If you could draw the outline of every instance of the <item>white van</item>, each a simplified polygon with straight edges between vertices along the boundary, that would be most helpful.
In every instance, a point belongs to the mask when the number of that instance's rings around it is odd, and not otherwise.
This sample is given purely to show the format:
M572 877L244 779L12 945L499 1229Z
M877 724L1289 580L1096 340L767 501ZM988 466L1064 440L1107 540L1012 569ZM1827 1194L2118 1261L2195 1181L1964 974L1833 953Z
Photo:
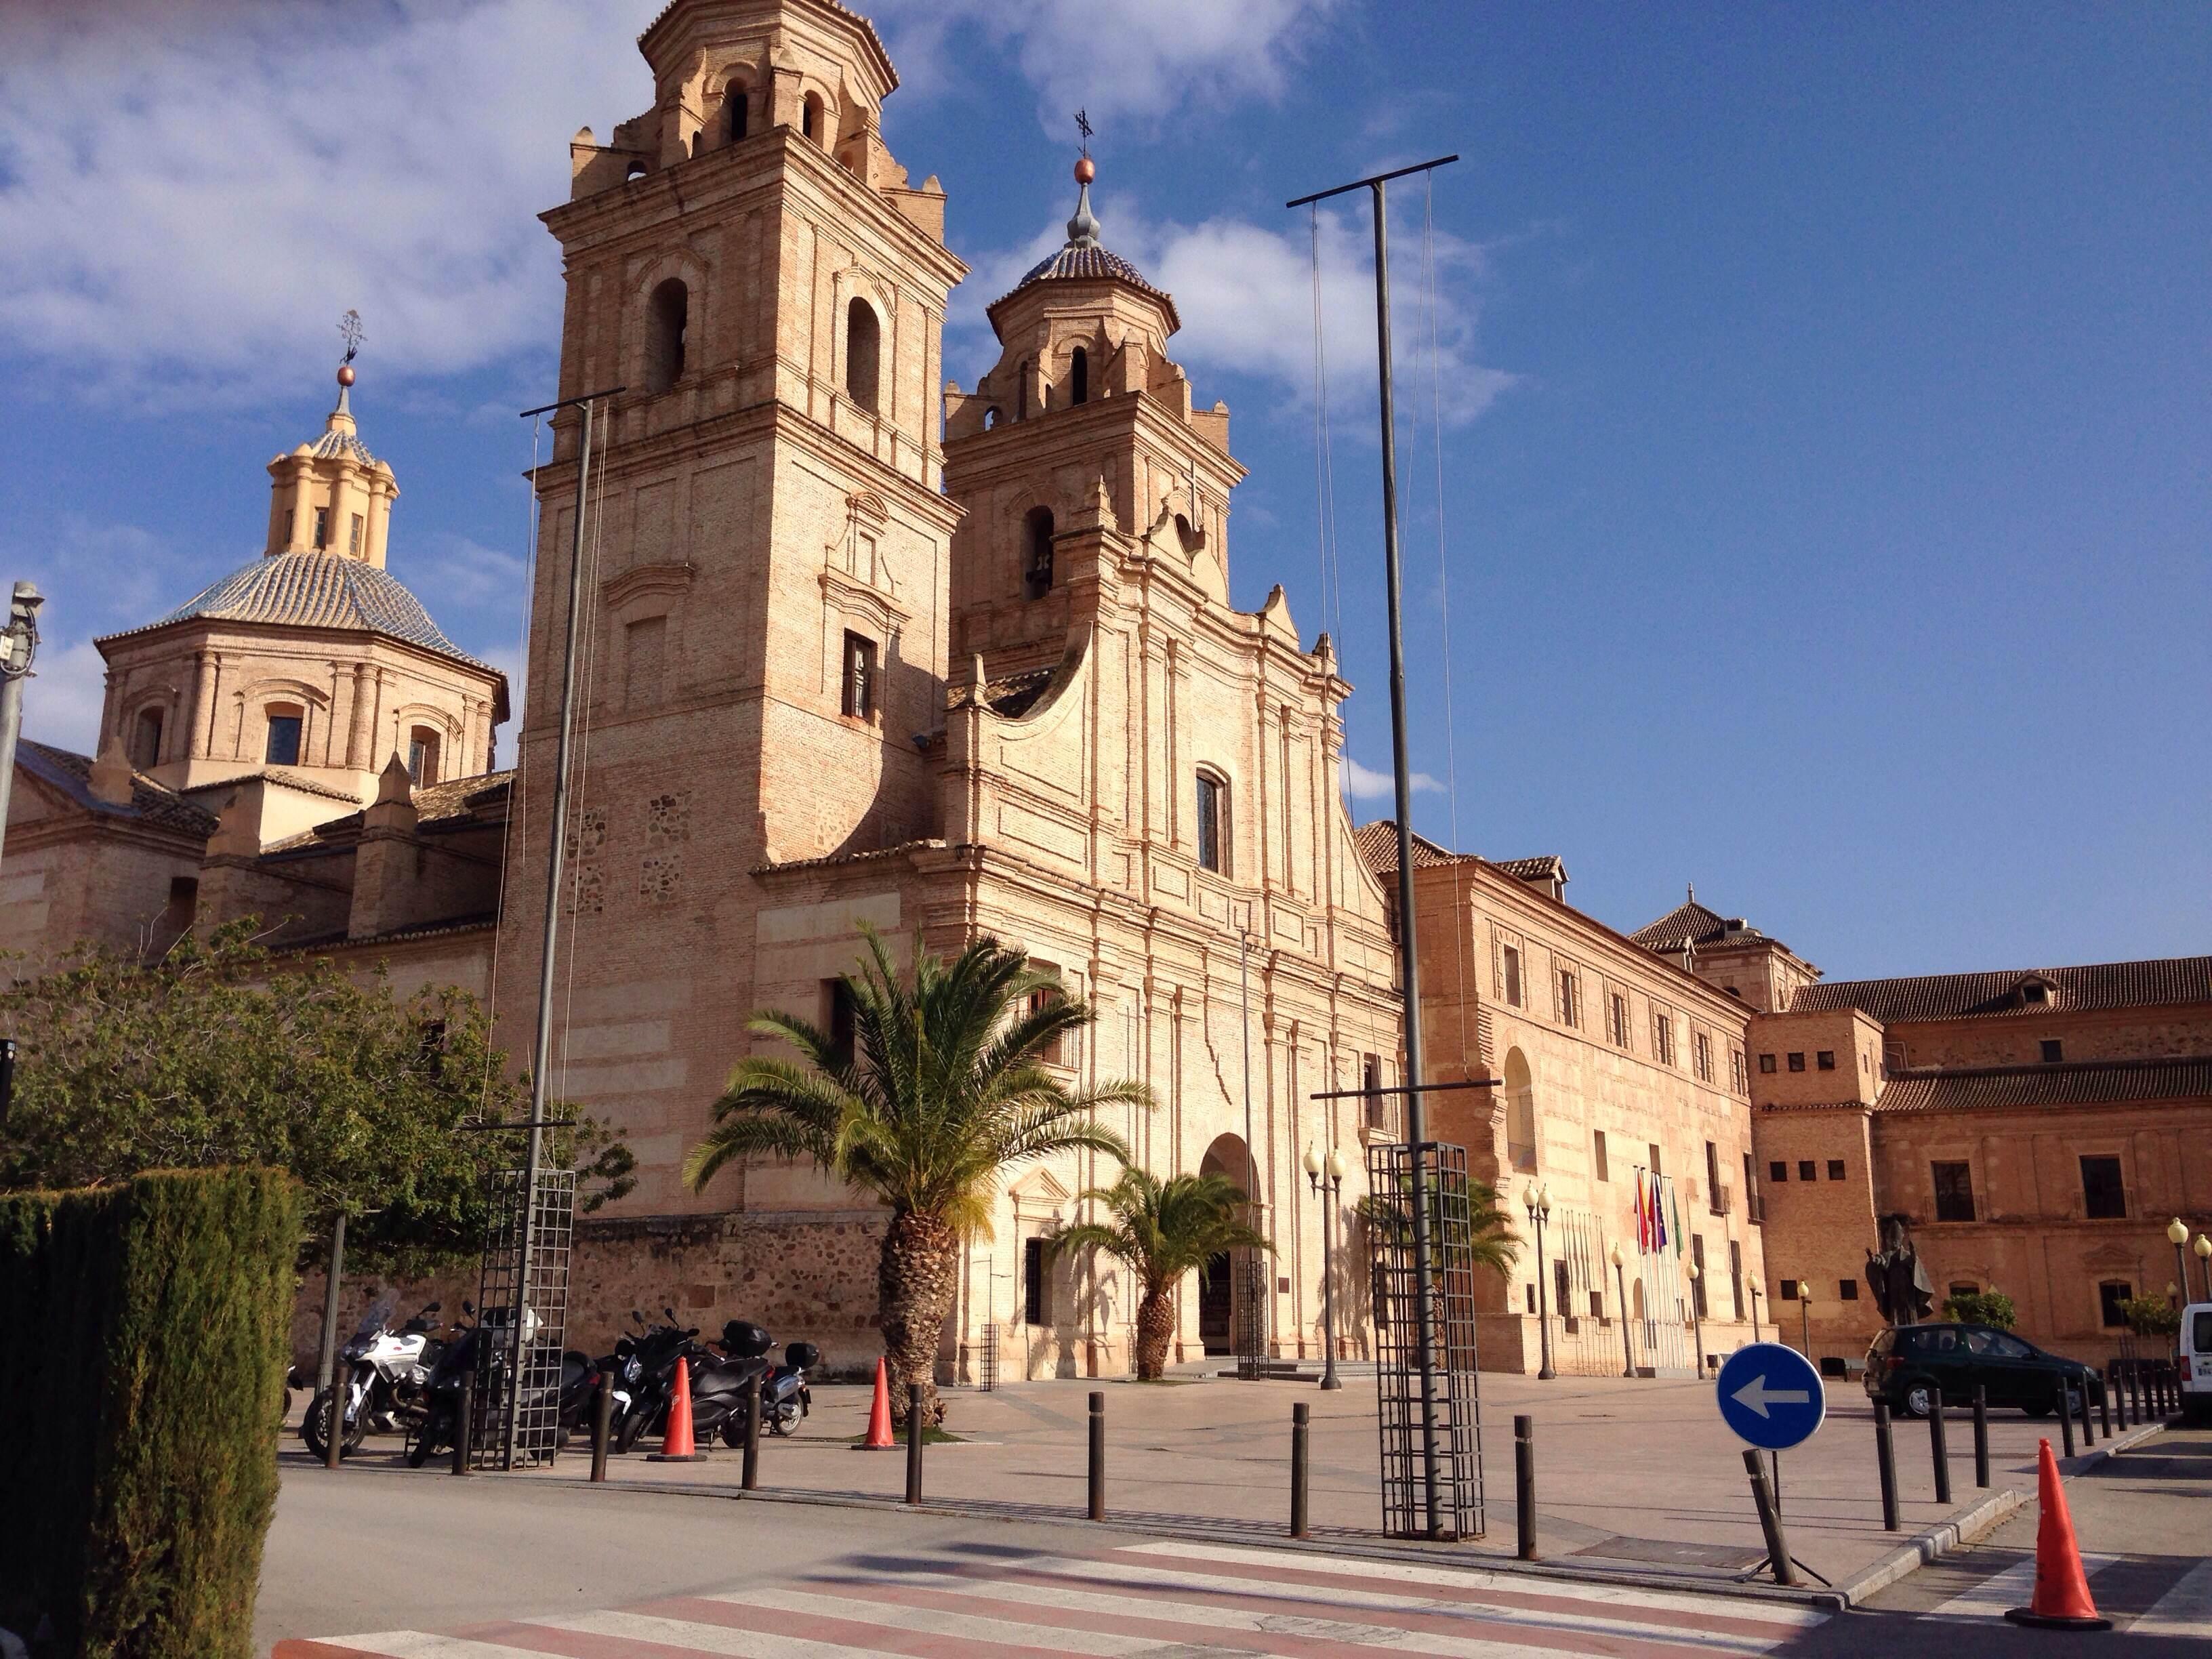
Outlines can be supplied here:
M2191 1422L2212 1421L2212 1301L2190 1304L2183 1311L2177 1342L2182 1407L2185 1419Z

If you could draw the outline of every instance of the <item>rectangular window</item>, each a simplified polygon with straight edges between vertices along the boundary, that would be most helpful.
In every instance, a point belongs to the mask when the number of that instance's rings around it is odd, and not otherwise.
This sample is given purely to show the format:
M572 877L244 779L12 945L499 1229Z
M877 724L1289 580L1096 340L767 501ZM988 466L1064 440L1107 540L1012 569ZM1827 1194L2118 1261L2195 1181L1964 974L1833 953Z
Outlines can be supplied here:
M1799 1299L1799 1282L1793 1279L1784 1279L1779 1281L1779 1299L1787 1302L1793 1302Z
M1818 1177L1816 1160L1803 1159L1797 1162L1797 1176L1800 1181L1808 1182L1816 1181Z
M2064 1060L2063 1040L2054 1039L2046 1039L2040 1042L2041 1060L2045 1063L2060 1063Z
M854 633L845 635L841 708L845 716L864 719L872 718L877 702L877 647L873 641Z
M356 556L361 554L364 528L364 520L362 515L356 514L351 515L349 538L349 552Z
M1695 1074L1699 1080L1710 1083L1714 1080L1711 1039L1705 1032L1695 1032L1693 1036L1693 1067Z
M1042 1062L1056 1066L1076 1066L1079 1061L1075 1032L1063 1033L1037 1052L1037 1057ZM1054 1003L1061 1000L1064 994L1056 985L1040 988L1030 994L1026 1012L1034 1015L1043 1012Z
M1569 1264L1564 1258L1553 1261L1553 1279L1552 1308L1554 1311L1564 1315L1569 1307L1571 1292Z
M2099 1291L2102 1324L2107 1328L2124 1328L2127 1323L2122 1305L2132 1297L2131 1285L2124 1281L2105 1281L2099 1285Z
M1379 1056L1370 1053L1362 1057L1362 1086L1366 1126L1371 1129L1383 1130L1388 1124L1387 1099L1382 1093L1382 1073Z
M826 1031L830 1039L833 1062L840 1067L851 1065L855 1054L855 1002L850 985L842 977L824 982L828 1012Z
M1883 1047L1883 1070L1885 1077L1906 1067L1908 1061L1907 1049L1903 1042L1885 1041Z
M629 709L644 709L659 705L665 696L665 653L667 618L663 615L632 621L623 629L623 706ZM848 654L849 659L852 636L848 636ZM851 673L849 660L846 672Z
M1747 1197L1747 1212L1748 1219L1754 1223L1763 1223L1763 1201L1759 1189L1752 1153L1747 1150L1742 1155L1743 1177Z
M1027 1326L1042 1326L1048 1323L1048 1240L1033 1237L1024 1243L1023 1320Z
M1933 1162L1931 1165L1936 1218L1939 1221L1972 1222L1976 1218L1970 1168L1966 1162Z
M291 766L300 764L302 717L296 714L272 714L268 717L268 727L264 763L280 766Z
M1628 1007L1627 997L1618 993L1609 995L1609 1024L1608 1036L1615 1046L1624 1049L1630 1048Z
M1738 1241L1731 1239L1729 1243L1729 1268L1731 1289L1732 1317L1740 1322L1744 1318L1745 1303L1741 1246Z
M1196 803L1197 856L1200 867L1224 874L1223 851L1224 784L1218 779L1201 772L1196 778Z
M1662 1064L1672 1066L1674 1062L1674 1044L1671 1018L1655 1010L1653 1016L1653 1039L1655 1057Z
M1770 1162L1770 1181L1776 1184L1786 1184L1788 1178L1788 1165L1785 1161L1775 1160Z
M1717 1201L1721 1188L1717 1144L1709 1140L1705 1145L1709 1195Z
M1777 1070L1777 1056L1771 1053L1762 1053L1759 1057L1759 1070L1763 1074L1774 1074Z
M1816 1066L1819 1071L1833 1071L1837 1068L1834 1051L1818 1051L1816 1054Z
M1692 1261L1698 1269L1698 1276L1692 1282L1692 1298L1696 1315L1701 1319L1710 1317L1705 1263L1705 1241L1702 1235L1692 1234L1691 1240Z
M2087 1218L2099 1219L2124 1218L2127 1214L2120 1160L2118 1157L2085 1156L2080 1158Z
M1662 1173L1661 1148L1657 1143L1648 1144L1648 1151L1650 1161L1649 1167L1653 1176L1657 1178Z
M1827 1178L1831 1181L1841 1182L1846 1178L1845 1160L1838 1158L1827 1159L1826 1167Z
M1744 1052L1731 1046L1729 1050L1730 1069L1730 1087L1733 1091L1740 1094L1747 1091L1747 1083Z
M1792 1052L1788 1054L1788 1070L1792 1073L1803 1073L1806 1069L1806 1057L1802 1052Z
M1507 945L1503 948L1504 997L1509 1005L1517 1007L1523 1006L1521 951L1514 946Z
M329 508L319 507L314 509L313 547L317 550L322 550L327 547L329 540Z
M1609 1182L1609 1169L1606 1136L1603 1131L1599 1130L1593 1133L1594 1169L1595 1179L1602 1182Z
M1581 1021L1578 980L1571 969L1561 969L1558 972L1559 1008L1562 1023L1571 1027L1579 1027Z
M1856 1279L1845 1279L1838 1281L1838 1299L1844 1302L1856 1302L1859 1297L1859 1284Z

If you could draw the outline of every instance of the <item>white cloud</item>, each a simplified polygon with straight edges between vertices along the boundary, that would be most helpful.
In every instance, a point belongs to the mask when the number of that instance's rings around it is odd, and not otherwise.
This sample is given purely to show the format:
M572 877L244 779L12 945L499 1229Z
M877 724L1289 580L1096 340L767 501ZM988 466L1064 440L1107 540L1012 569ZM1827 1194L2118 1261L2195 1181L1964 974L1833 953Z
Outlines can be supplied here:
M1346 793L1356 800L1393 798L1395 790L1392 773L1370 769L1347 755L1344 758L1344 780ZM1416 772L1411 775L1411 793L1443 793L1444 786L1429 774Z
M1254 96L1273 98L1341 0L1115 0L1110 8L1087 0L878 0L860 8L875 16L907 85L926 94L939 89L960 72L957 36L971 29L1010 52L1037 93L1037 119L1054 136L1068 135L1072 113L1080 106L1102 124L1122 118L1146 123Z
M1136 264L1150 282L1172 295L1183 326L1170 348L1201 381L1193 388L1202 403L1218 394L1201 383L1206 368L1231 371L1270 383L1308 410L1315 396L1314 264L1319 256L1322 308L1322 337L1334 427L1372 442L1377 361L1371 236L1364 214L1321 213L1316 222L1290 214L1271 226L1224 215L1193 226L1151 222L1128 197L1109 192L1093 198L1106 245ZM1427 423L1432 404L1446 425L1462 425L1482 413L1519 378L1476 360L1481 286L1491 274L1486 247L1441 231L1432 236L1434 352L1424 288L1422 222L1408 212L1392 246L1394 356L1401 434L1410 420ZM1064 228L1054 223L1019 246L974 257L974 274L955 295L953 360L973 359L978 374L996 357L982 310L1065 240Z
M105 695L106 664L89 638L64 643L43 637L24 691L24 736L82 754L95 750Z

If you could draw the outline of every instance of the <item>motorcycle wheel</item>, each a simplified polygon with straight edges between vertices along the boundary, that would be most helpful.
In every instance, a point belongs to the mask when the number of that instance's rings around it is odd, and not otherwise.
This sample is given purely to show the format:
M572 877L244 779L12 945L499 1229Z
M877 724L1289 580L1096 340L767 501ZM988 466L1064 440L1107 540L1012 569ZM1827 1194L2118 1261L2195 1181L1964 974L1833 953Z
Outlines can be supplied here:
M427 1428L412 1438L407 1449L405 1461L410 1468L419 1469L424 1466L436 1451L439 1437L434 1431Z
M744 1443L744 1423L741 1413L732 1413L721 1424L720 1437L726 1446L733 1450L742 1450Z
M327 1425L333 1409L331 1390L318 1391L310 1402L301 1421L301 1436L311 1455L319 1461L326 1459L328 1451ZM356 1424L356 1431L349 1435L341 1454L357 1449L362 1435Z
M770 1413L766 1422L772 1434L780 1437L791 1436L794 1431L798 1422L797 1414L779 1410Z
M613 1437L615 1451L619 1454L628 1454L643 1436L650 1413L644 1410L634 1410L623 1423Z

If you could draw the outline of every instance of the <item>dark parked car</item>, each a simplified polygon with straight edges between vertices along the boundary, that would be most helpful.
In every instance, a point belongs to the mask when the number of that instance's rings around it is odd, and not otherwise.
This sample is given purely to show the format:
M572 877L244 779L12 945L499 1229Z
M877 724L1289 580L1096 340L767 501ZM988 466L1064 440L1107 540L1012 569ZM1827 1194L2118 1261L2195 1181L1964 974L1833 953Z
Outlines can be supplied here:
M1881 1331L1870 1346L1863 1381L1869 1398L1887 1401L1894 1413L1923 1419L1932 1410L1936 1389L1947 1406L1970 1406L1977 1385L1985 1389L1988 1405L2019 1408L2033 1418L2053 1411L2060 1379L2066 1381L2069 1407L2077 1410L2081 1389L2086 1386L2093 1406L2104 1397L2099 1374L2083 1364L2047 1352L2011 1334L1985 1326L1960 1323L1931 1323Z

